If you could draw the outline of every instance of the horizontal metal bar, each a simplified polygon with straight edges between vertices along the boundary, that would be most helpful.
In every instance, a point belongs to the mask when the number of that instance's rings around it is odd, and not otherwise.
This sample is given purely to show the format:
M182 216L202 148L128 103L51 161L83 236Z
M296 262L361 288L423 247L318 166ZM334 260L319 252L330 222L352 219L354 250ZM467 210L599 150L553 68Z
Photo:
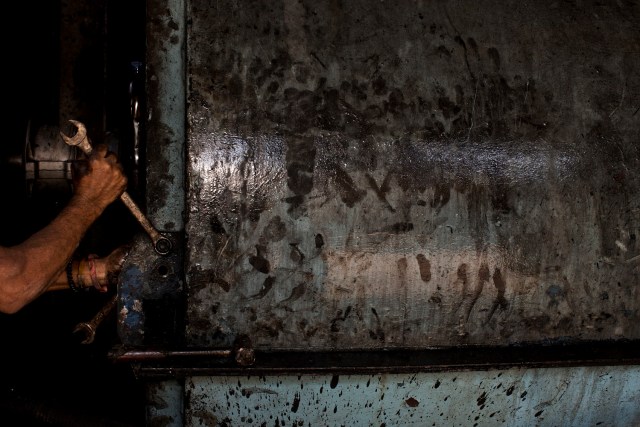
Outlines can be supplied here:
M169 360L183 358L227 358L232 356L232 350L206 350L192 351L188 350L176 351L132 350L113 356L118 362L139 362L163 360Z
M640 365L640 341L608 342L601 341L575 344L534 345L502 347L458 347L454 348L339 351L277 351L255 350L255 362L250 366L238 366L226 351L206 350L170 351L166 352L148 351L125 352L115 360L123 362L132 362L136 375L148 377L179 377L203 375L256 375L285 373L294 374L332 373L347 374L395 373L503 369L514 367L536 368L541 367Z

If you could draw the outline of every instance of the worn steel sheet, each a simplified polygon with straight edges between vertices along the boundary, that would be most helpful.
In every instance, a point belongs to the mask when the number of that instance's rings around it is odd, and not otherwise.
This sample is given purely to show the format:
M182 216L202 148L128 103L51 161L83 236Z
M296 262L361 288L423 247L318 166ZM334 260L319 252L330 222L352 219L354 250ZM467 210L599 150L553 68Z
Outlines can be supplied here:
M637 3L479 1L386 3L361 0L345 2L280 1L252 2L190 0L187 4L188 119L186 229L187 345L229 346L237 334L247 334L258 348L312 349L412 347L640 338L639 244L640 218L639 136L640 132L640 7Z
M624 367L582 367L567 369L546 369L431 373L426 374L351 376L205 377L191 377L185 381L185 390L190 397L185 409L185 426L293 426L480 426L634 426L640 424L640 413L637 403L640 399L640 369Z

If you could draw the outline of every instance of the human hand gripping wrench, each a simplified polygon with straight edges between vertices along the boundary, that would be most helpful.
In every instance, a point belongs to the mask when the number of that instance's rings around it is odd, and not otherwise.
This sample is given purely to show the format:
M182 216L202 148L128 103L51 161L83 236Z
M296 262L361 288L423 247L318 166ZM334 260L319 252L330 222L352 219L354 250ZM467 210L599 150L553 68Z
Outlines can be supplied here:
M153 226L126 191L120 196L121 200L133 215L150 237L153 243L155 251L161 255L165 255L169 254L172 248L172 244L170 240L159 233ZM77 129L76 134L71 138L60 131L60 134L67 145L79 147L88 157L92 152L92 147L89 139L87 135L85 124L75 120L69 120Z
M125 192L119 197L150 237L153 243L155 251L161 255L165 255L169 254L172 248L171 240L161 235L154 227L131 198L128 193ZM88 322L81 322L76 325L74 332L83 332L85 336L82 344L89 344L94 341L97 328L101 323L117 305L117 294L114 294L109 300L93 318ZM60 134L67 145L79 147L87 156L91 155L93 149L87 135L86 128L83 123L75 120L69 120L77 129L76 133L73 137L69 137L60 131Z

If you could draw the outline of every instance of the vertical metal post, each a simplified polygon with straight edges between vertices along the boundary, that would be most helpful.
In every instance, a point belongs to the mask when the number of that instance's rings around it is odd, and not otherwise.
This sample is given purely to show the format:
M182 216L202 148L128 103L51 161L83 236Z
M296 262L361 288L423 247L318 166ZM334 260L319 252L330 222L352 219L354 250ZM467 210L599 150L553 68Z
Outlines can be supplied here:
M182 232L184 228L183 214L184 210L184 164L186 105L185 56L186 32L184 0L147 0L147 16L151 17L147 22L147 93L148 101L146 143L147 167L147 205L149 218L159 230L169 232Z

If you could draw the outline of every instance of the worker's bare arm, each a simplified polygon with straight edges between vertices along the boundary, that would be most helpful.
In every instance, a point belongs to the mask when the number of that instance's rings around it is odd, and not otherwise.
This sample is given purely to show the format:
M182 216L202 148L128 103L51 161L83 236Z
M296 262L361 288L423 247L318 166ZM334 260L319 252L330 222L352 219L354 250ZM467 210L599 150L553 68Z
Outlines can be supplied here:
M109 204L115 200L126 188L126 178L123 173L115 155L109 155L105 147L97 147L89 160L87 172L77 182L74 194L69 203L51 223L22 243L11 248L0 248L0 312L14 313L41 294L63 271L87 230Z
M96 257L91 255L85 258L73 260L71 270L72 278L76 287L80 289L89 288L95 288L101 292L107 292L110 286L116 285L129 250L129 246L120 246L104 257ZM57 277L57 278L47 289L47 291L69 290L70 289L66 270Z

